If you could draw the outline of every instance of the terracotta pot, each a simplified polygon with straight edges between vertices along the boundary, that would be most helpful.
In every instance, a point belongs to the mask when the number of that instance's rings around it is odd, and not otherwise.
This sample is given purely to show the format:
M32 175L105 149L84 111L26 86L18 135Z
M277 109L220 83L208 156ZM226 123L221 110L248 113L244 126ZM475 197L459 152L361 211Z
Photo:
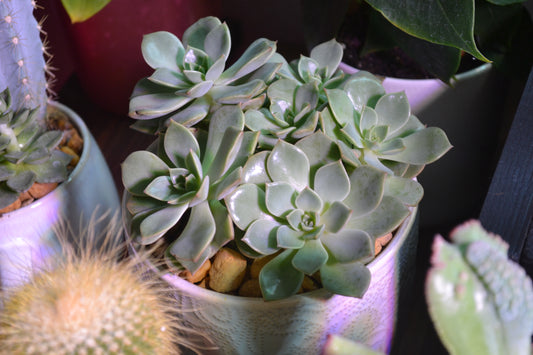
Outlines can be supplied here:
M74 112L60 103L50 103L67 114L78 129L84 141L83 150L79 162L66 181L62 183L50 193L27 206L0 216L0 288L6 288L11 287L27 280L32 271L45 266L54 258L58 257L59 247L56 232L67 225L75 232L87 226L87 222L95 211L116 213L120 208L120 203L115 185L105 160L95 140L80 117ZM96 225L96 235L107 227L110 219L109 218Z
M204 335L218 350L201 352L205 354L241 354L245 355L262 354L321 354L328 334L337 334L366 344L377 350L388 352L391 348L398 312L412 289L418 237L417 210L414 209L411 214L403 223L388 246L368 266L372 275L371 283L368 290L362 299L334 295L323 289L293 296L283 300L265 301L260 298L243 297L224 294L202 288L170 273L163 274L163 278L172 286L176 300L176 308L189 324L188 327ZM127 234L129 215L123 207L124 218Z
M420 204L421 227L454 225L464 220L478 215L489 183L493 165L497 152L500 131L505 124L506 89L510 84L496 73L490 64L485 64L479 67L457 75L449 86L437 79L403 79L384 77L383 86L387 92L405 91L410 103L412 111L425 125L441 127L446 133L453 147L446 155L427 168L419 175L418 179L424 188L424 198ZM342 63L340 68L348 73L354 73L357 69Z
M185 30L198 19L205 16L218 14L221 0L113 0L98 13L86 21L67 26L72 36L72 42L78 58L78 64L77 72L83 88L91 100L106 110L123 115L127 114L129 98L137 81L143 77L150 75L153 70L144 62L141 51L142 36L152 32L165 30L173 33L180 38Z

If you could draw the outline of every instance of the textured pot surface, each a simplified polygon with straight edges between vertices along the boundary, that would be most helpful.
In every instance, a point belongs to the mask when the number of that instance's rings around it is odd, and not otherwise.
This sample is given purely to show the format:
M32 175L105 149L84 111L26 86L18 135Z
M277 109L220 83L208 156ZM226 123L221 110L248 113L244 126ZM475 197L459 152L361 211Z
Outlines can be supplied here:
M94 138L80 117L67 107L59 103L52 104L67 114L78 129L84 140L83 150L79 162L66 181L44 197L23 208L0 216L0 287L5 288L16 285L26 280L32 270L45 266L48 261L57 256L59 247L56 234L68 225L75 232L86 227L89 220L95 211L103 212L108 211L114 213L119 211L120 205L118 195L108 167L102 154ZM107 227L109 219L96 224L96 233Z
M437 79L417 79L413 80L384 77L383 85L387 92L405 91L411 105L412 111L424 124L442 128L446 133L453 147L447 154L422 172L418 178L424 189L424 198L420 204L421 227L453 225L478 215L487 190L498 147L498 136L505 125L507 90L511 83L497 73L490 64L485 64L472 70L459 74L453 80L449 86ZM349 73L356 72L354 68L342 63L340 68Z
M192 328L206 335L219 350L205 353L214 354L321 354L326 338L328 334L338 334L354 340L361 341L375 349L389 352L392 340L399 306L400 292L409 292L411 279L414 274L414 263L416 254L417 234L416 209L401 226L395 237L379 256L368 265L373 277L369 289L362 299L333 295L323 289L291 297L284 300L266 302L259 298L249 298L223 294L201 288L172 274L167 274L163 277L174 287L177 305Z

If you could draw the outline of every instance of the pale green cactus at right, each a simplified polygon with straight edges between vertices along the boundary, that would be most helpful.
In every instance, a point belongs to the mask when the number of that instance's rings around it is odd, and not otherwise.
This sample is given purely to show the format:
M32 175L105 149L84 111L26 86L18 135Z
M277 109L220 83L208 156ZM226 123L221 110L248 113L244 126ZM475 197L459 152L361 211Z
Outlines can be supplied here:
M249 106L260 107L265 99L263 93L266 88L266 82L272 79L279 65L274 63L265 64L276 51L276 43L265 39L259 39L252 43L239 59L231 67L224 69L230 53L231 41L229 30L226 24L214 17L207 17L201 19L187 29L183 36L183 42L169 32L157 32L146 35L142 43L142 52L145 60L155 71L150 77L140 80L135 88L130 101L130 117L140 120L133 126L142 131L153 133L164 130L168 125L168 120L173 120L188 127L192 126L204 119L209 113L226 104L237 104L244 108Z
M486 232L478 221L470 221L456 228L450 235L453 244L448 243L440 235L436 237L433 246L432 267L428 273L426 285L426 296L430 314L436 329L443 343L452 355L510 355L530 355L532 350L531 345L531 338L533 331L533 289L531 280L520 266L507 258L507 244L496 235Z

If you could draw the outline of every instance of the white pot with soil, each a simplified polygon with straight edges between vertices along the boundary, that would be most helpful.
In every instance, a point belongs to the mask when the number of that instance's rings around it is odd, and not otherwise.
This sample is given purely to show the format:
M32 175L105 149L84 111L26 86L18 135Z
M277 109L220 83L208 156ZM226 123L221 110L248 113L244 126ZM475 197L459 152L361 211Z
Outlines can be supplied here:
M170 272L158 270L170 286L176 300L176 309L178 314L182 315L189 328L201 334L194 342L217 349L201 352L207 354L288 354L321 354L328 335L334 333L365 344L374 349L386 352L390 351L395 333L395 327L399 312L409 293L414 278L418 231L417 208L411 214L402 224L390 242L376 258L367 265L372 275L370 286L362 299L332 294L323 288L292 296L286 299L273 301L266 301L259 297L245 297L221 293L198 286ZM150 269L155 270L155 266L150 263Z
M0 288L6 288L14 286L26 280L32 271L42 267L58 256L59 246L56 233L64 231L67 226L76 232L83 228L87 228L87 223L96 211L100 213L110 212L110 215L119 211L120 205L116 188L105 160L95 140L82 120L78 115L67 107L59 103L51 103L52 106L67 114L69 118L83 139L82 153L78 163L67 179L48 194L26 206L0 216ZM107 227L109 218L102 221L95 226L97 233Z

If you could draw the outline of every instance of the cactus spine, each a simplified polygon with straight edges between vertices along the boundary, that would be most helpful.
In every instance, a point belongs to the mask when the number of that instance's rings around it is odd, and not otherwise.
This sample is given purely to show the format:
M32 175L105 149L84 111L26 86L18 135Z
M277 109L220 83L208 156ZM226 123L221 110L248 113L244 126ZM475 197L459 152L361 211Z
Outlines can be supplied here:
M0 72L0 92L9 87L13 103L13 109L17 111L24 108L33 109L39 107L39 116L43 123L46 110L47 92L46 73L48 67L43 55L45 51L40 37L41 27L34 17L33 12L36 5L35 0L0 0L0 49L1 53Z
M123 243L116 247L118 233L104 237L103 246L96 248L102 241L93 237L80 237L82 245L74 249L66 244L64 237L59 239L66 255L64 259L57 260L45 270L35 275L31 281L16 288L5 290L2 299L5 308L0 312L0 354L180 354L174 344L191 344L180 336L180 321L172 312L171 305L174 300L167 294L167 288L154 273L146 274L140 269L146 260L148 254L141 252L138 258L120 259Z

